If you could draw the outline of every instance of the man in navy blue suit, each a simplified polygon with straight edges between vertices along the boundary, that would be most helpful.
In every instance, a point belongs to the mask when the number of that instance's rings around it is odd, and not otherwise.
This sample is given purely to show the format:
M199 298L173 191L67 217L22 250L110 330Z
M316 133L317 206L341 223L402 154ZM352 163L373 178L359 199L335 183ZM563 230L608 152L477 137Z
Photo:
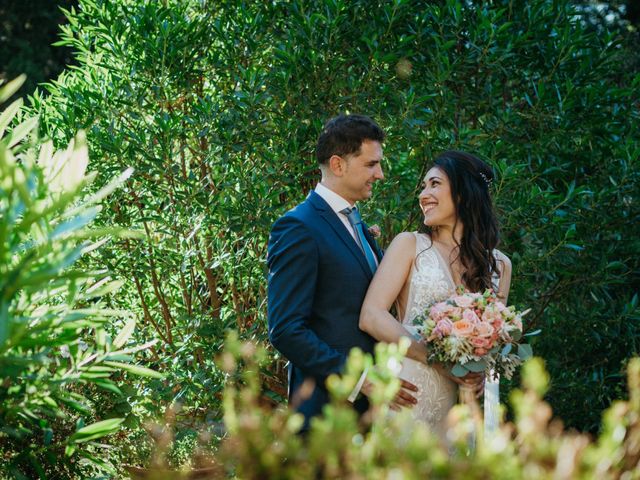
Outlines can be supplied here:
M383 255L360 216L354 203L370 198L374 182L384 179L382 167L384 133L372 119L359 115L339 115L326 124L318 140L316 154L322 175L321 181L303 202L277 220L273 226L269 240L267 261L269 269L268 288L268 317L270 342L289 360L289 400L305 417L304 430L308 429L310 418L319 414L329 398L325 385L326 378L332 373L340 373L351 348L356 347L371 354L376 340L358 328L360 309L374 272ZM353 402L358 413L364 413L368 407L366 396L362 395ZM401 389L398 405L409 405L416 400ZM414 390L410 384L404 383L405 388Z

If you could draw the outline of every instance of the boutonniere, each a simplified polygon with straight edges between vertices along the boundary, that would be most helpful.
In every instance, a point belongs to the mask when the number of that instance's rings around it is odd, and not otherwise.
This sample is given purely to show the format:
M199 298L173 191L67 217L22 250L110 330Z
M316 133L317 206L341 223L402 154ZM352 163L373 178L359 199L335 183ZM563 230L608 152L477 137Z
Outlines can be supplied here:
M368 230L369 232L373 238L377 238L380 237L381 233L381 230L379 226L377 225L373 225L368 228Z

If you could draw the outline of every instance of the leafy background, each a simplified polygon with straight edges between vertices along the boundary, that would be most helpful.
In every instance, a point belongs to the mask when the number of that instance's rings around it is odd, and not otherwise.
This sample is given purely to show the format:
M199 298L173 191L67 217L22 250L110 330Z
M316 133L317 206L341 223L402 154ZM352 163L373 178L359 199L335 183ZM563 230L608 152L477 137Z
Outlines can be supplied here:
M361 112L373 116L389 134L385 146L385 181L363 208L367 221L381 225L386 246L397 232L418 228L417 187L435 154L449 148L467 149L490 161L499 176L493 190L502 225L502 249L511 257L514 267L511 303L533 309L526 328L543 330L534 341L534 353L544 358L552 380L546 398L567 426L595 434L603 410L626 393L624 367L639 350L638 279L638 101L639 71L638 12L634 2L504 1L485 2L357 1L220 2L178 1L157 2L80 0L67 12L55 51L73 52L72 64L57 76L32 78L40 87L27 86L28 106L19 115L39 114L41 135L64 147L79 129L86 131L91 167L99 175L91 188L97 189L129 166L136 168L133 177L103 204L95 225L138 230L143 239L112 241L81 261L86 269L108 269L125 284L106 299L110 308L129 311L139 322L131 340L141 344L158 341L143 353L145 364L165 374L163 380L122 377L123 391L95 402L95 418L117 415L126 419L115 450L123 462L144 463L148 457L143 428L145 419L161 417L168 405L182 404L176 416L177 445L189 450L199 428L219 429L222 393L228 375L213 361L223 348L226 331L236 330L243 338L265 343L265 248L271 223L303 198L319 177L312 153L322 122L340 112ZM22 15L1 16L14 33L24 27L30 47L14 62L1 62L7 79L36 63L37 38L51 27L26 29ZM280 403L284 387L283 360L271 350L271 362L262 367L263 400ZM18 36L2 37L2 52L23 52L9 48ZM116 335L125 320L115 320L110 327ZM58 16L45 16L46 25L59 22ZM1 7L16 13L17 3Z

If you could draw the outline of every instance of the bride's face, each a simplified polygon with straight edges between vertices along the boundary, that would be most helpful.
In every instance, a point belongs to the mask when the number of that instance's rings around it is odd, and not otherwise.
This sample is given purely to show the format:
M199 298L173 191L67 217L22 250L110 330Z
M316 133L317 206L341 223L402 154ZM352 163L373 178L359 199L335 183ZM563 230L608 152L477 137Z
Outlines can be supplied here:
M419 203L424 215L424 224L431 227L448 226L452 227L456 222L456 210L451 193L449 180L444 171L437 167L433 167L427 172L422 185L423 188L419 195Z

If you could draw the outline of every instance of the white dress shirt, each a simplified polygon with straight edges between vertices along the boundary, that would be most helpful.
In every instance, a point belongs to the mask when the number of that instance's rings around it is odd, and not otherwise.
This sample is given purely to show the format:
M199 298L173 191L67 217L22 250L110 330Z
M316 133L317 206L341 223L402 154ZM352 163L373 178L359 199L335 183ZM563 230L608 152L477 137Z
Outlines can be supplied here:
M319 182L315 189L316 193L327 202L327 203L345 226L357 244L356 234L346 215L340 212L346 208L353 208L354 206L341 196Z

